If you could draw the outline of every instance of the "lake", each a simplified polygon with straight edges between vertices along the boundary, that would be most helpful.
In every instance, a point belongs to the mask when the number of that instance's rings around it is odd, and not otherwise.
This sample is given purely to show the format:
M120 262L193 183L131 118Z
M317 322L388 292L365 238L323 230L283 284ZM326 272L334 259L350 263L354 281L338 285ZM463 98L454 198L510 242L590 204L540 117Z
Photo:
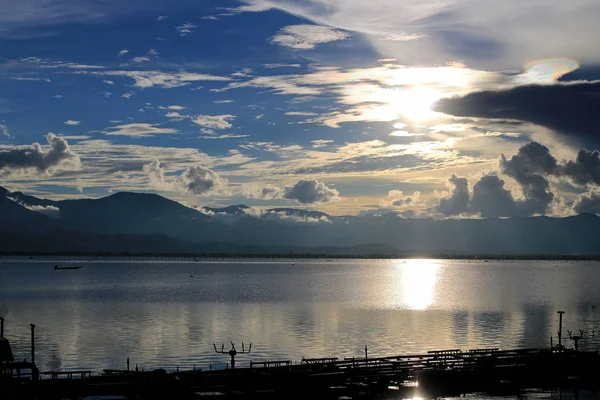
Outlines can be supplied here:
M517 348L549 346L549 339L558 329L558 310L565 310L564 329L593 331L600 328L600 262L411 260L255 261L208 262L126 261L47 261L1 259L0 264L0 315L6 318L5 336L10 340L16 359L30 358L30 323L36 324L36 362L45 370L125 368L127 357L141 369L224 368L229 357L214 353L213 344L236 342L239 351L242 342L252 342L252 354L237 356L238 366L248 366L250 360L289 359L298 361L303 357L363 357L366 344L370 357L456 348L465 350L481 347ZM580 342L581 349L599 349L600 336ZM63 265L81 265L81 270L53 270L56 263Z

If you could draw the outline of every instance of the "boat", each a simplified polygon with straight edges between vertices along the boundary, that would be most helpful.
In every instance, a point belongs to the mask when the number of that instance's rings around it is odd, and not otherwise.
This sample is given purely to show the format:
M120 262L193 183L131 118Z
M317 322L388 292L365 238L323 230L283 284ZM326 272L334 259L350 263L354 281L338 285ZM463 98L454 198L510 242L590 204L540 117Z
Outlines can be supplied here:
M56 265L54 267L55 270L77 270L83 268L80 266L75 266L63 267Z

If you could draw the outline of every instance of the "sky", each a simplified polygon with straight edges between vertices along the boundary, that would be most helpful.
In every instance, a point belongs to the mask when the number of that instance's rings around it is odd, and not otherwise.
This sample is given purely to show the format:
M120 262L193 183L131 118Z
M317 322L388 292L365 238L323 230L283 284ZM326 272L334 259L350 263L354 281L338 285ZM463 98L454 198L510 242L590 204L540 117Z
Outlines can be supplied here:
M320 210L335 216L394 213L406 217L461 218L528 216L565 216L586 212L600 213L600 142L597 137L600 114L600 3L595 0L502 0L230 0L158 0L100 1L34 0L22 1L0 0L0 169L0 185L38 196L56 199L106 196L119 191L153 192L194 207L246 204L257 208L290 207Z

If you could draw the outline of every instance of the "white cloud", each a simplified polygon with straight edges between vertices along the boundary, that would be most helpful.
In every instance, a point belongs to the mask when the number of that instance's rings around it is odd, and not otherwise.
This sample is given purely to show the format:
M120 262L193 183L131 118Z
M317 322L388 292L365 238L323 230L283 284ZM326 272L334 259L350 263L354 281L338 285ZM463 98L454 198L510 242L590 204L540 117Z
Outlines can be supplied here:
M194 31L197 26L189 22L175 28L179 31L181 37L182 36L186 36L189 34L193 33Z
M168 118L179 120L183 120L183 119L187 118L187 117L175 111L172 111L164 115Z
M293 185L284 187L283 194L283 198L296 201L303 204L312 204L316 203L321 204L330 203L339 200L339 193L336 189L332 189L326 186L325 184L314 179L301 179Z
M221 139L232 139L245 138L250 136L251 135L243 134L224 134L222 135L216 135L200 136L197 138L202 139L214 139L212 140Z
M350 37L349 33L344 32L324 26L314 25L291 25L283 28L274 36L270 39L272 43L291 48L304 50L313 49L318 45L335 41L344 40Z
M47 216L50 218L55 219L60 219L60 209L57 207L50 205L46 206L38 205L30 205L22 203L21 204L22 206L32 211L38 212Z
M171 105L167 107L167 109L172 110L180 111L185 109L186 107L181 106L177 105Z
M168 16L162 15L160 16L158 16L157 21L162 21L168 18Z
M291 64L277 63L274 63L270 64L263 64L263 67L271 69L276 68L300 68L301 66L301 64Z
M12 138L12 136L9 131L7 125L3 123L0 123L0 135L6 136L7 137Z
M281 188L271 184L267 184L261 187L256 185L251 185L244 188L244 195L249 198L256 199L268 200L275 199L279 199L283 197L284 192Z
M285 115L292 116L315 116L319 114L312 112L307 112L289 111L291 112L286 112Z
M330 140L318 139L320 140L315 140L311 141L313 149L314 148L320 148L328 146L330 143L334 142L334 140Z
M103 82L107 84L112 85L114 84L114 81L108 80L103 80Z
M124 93L121 97L127 99L131 98L133 95L132 93L128 92Z
M12 77L9 79L13 80L22 81L27 81L44 82L49 83L53 82L48 78L32 77Z
M127 49L122 49L122 50L118 52L117 57L121 57L129 53L129 50Z
M174 191L189 192L198 195L204 195L216 191L221 190L227 185L227 181L217 175L214 171L199 164L192 165L186 168L180 176L166 176L164 168L161 164L158 159L154 159L152 162L143 166L143 171L148 175L151 186L155 189L163 191Z
M597 23L597 17L600 13L600 3L596 0L576 0L560 2L553 0L539 0L525 4L519 0L509 0L494 2L477 0L445 0L433 1L411 0L307 0L302 2L281 0L245 0L249 7L268 9L276 8L318 24L364 34L382 57L405 59L410 63L433 64L459 59L473 63L494 65L496 70L512 67L521 67L526 61L548 58L555 54L593 64L600 60L596 39L600 34L600 27Z
M108 129L103 132L107 135L119 136L140 137L144 137L153 136L157 134L175 134L179 132L176 129L160 127L158 124L142 123L130 123L132 124L119 125L107 128Z
M226 104L234 102L234 100L216 100L218 101L213 101L214 104Z
M135 57L130 60L134 63L142 63L150 61L150 58L145 56L138 56L140 57Z
M66 120L68 121L64 121L63 124L71 126L75 126L80 125L81 121L71 120Z
M143 71L132 71L119 70L115 71L80 71L79 74L89 74L99 76L120 76L132 78L135 82L134 86L141 88L148 88L156 86L164 88L174 88L188 85L193 82L202 81L231 81L230 77L223 77L205 74L182 72Z
M233 127L228 121L234 119L236 116L229 114L223 115L199 115L195 117L192 121L196 124L209 129L225 129Z

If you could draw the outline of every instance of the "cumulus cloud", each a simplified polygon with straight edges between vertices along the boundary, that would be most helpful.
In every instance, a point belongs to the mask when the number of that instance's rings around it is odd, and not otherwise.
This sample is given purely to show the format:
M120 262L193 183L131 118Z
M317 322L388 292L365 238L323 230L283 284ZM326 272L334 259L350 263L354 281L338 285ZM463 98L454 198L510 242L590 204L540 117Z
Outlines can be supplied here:
M118 52L117 57L121 57L127 54L128 52L129 54L129 50L127 49L122 49L122 50Z
M304 50L313 49L318 45L335 41L348 39L350 35L345 32L324 26L314 25L308 25L293 25L282 28L276 35L271 38L272 43L291 48Z
M148 137L153 136L157 134L175 134L179 132L176 129L160 127L158 124L142 123L130 123L132 124L119 125L107 128L108 129L103 132L107 135L119 136L140 137Z
M518 214L517 209L517 203L514 199L511 192L504 188L505 182L495 175L484 175L473 187L473 197L471 201L471 211L484 217L503 217L514 216Z
M448 180L451 191L448 197L441 198L437 210L441 213L447 216L453 216L462 214L468 211L470 196L468 182L467 178L463 177L459 177L454 173Z
M386 207L393 207L402 208L411 207L415 205L419 202L420 193L419 191L415 191L412 196L404 195L403 191L397 190L390 190L386 198L382 200L382 205Z
M214 171L199 164L192 165L186 168L180 176L167 176L163 167L158 159L154 159L151 163L144 165L143 170L148 176L151 186L157 190L166 191L178 191L186 193L189 192L198 195L203 195L224 188L228 182L225 179L218 176Z
M16 146L7 150L0 150L0 171L11 173L10 172L34 169L41 173L49 173L56 169L70 169L78 167L80 162L79 158L71 149L66 140L52 133L47 133L46 139L50 147L49 151L45 152L40 144L36 142L29 146Z
M224 186L226 182L211 170L200 165L194 165L187 168L184 172L181 177L182 182L187 192L191 192L198 195L207 193Z
M282 198L283 192L281 188L271 184L267 184L266 186L260 187L253 185L244 189L244 195L249 198L266 200Z
M328 146L329 144L334 142L334 140L331 140L319 139L317 140L313 140L311 141L313 149L314 148L320 148Z
M579 149L576 160L572 161L572 160L567 161L564 166L561 167L561 174L570 178L578 185L584 185L591 184L600 185L600 152L597 150L590 151L586 149Z
M75 126L80 125L81 121L71 120L66 120L68 121L64 121L63 124L71 126Z
M192 119L192 122L205 128L212 129L225 129L233 127L228 121L234 119L236 116L229 114L223 115L199 115Z
M500 166L503 173L515 179L521 186L525 200L521 205L522 210L526 215L541 214L545 214L548 210L554 198L554 194L550 190L549 184L545 176L551 175L557 173L558 169L558 164L556 160L550 153L548 148L536 142L532 142L521 147L516 155L509 159L502 155Z
M303 204L308 204L319 203L321 204L333 202L339 200L339 192L335 189L331 189L322 182L320 182L314 179L301 179L293 185L284 187L283 198L296 201Z

